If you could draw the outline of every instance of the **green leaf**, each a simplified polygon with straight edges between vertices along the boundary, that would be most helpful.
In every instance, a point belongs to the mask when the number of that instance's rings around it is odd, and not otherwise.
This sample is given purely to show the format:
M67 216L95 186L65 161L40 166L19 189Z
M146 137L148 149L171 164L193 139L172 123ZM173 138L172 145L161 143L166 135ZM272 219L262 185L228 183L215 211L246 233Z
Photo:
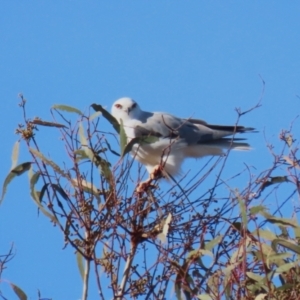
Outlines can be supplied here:
M87 181L81 178L79 182L76 178L72 178L71 181L73 185L74 186L78 188L82 188L84 191L95 195L99 194L99 191L96 186L92 184L93 183Z
M253 236L254 235L261 238L266 239L270 241L272 241L278 237L272 232L268 230L259 229L255 229L253 232Z
M90 182L85 181L87 180L81 179L79 183L78 180L75 178L73 178L72 177L71 182L74 187L81 188L86 192L95 196L97 200L99 206L101 200L99 196L99 190L96 188L97 187Z
M279 287L275 288L275 291L283 291L295 288L295 284L292 284L288 283L286 284L285 284Z
M279 253L271 254L267 256L267 262L269 266L270 264L271 263L276 263L277 265L282 262L286 259L291 257L292 255L292 253L287 252L285 253Z
M242 226L241 222L233 222L232 225L239 233L242 229Z
M291 219L276 217L264 211L263 213L261 210L260 214L264 216L270 223L272 223L284 226L290 226L295 227L297 226L297 222L295 220Z
M208 277L207 282L207 286L209 286L209 291L213 294L217 294L220 288L220 278L222 274L221 271L216 271L213 275Z
M32 163L30 162L26 162L19 165L10 171L9 173L5 179L2 190L2 194L0 200L0 204L1 204L4 198L7 188L8 184L17 176L19 176L21 175L30 169Z
M183 285L182 289L185 296L186 300L192 300L192 290L190 286L190 285L194 286L194 282L191 276L187 273L186 274L184 278L185 283L188 283L184 285Z
M80 115L84 115L83 114L79 109L69 106L65 105L53 105L52 108L55 109L69 112L74 113L76 113Z
M86 147L88 146L88 142L86 138L84 133L84 129L81 121L79 124L79 134L80 142L83 147L86 146Z
M255 206L250 208L250 213L253 215L255 215L262 211L264 211L267 209L263 206L259 205L260 206Z
M181 295L181 285L179 283L175 283L175 292L177 300L183 300L183 299Z
M300 246L299 246L295 244L290 242L283 239L275 239L272 243L272 248L273 248L275 252L278 244L298 254L300 254Z
M47 188L49 185L49 183L48 183L44 184L44 185L41 190L39 194L38 201L40 203L42 203L42 201L44 194L47 189Z
M247 236L245 240L244 239L243 244L240 244L240 245L235 252L233 252L230 258L230 263L233 264L237 262L240 262L246 256L247 252L247 248L252 244L252 239Z
M261 252L265 255L267 256L272 255L277 253L275 252L274 251L271 246L266 243L261 243L260 245L261 249L262 250L258 251L258 254L262 253ZM259 257L259 255L257 256Z
M120 131L120 126L117 120L100 105L96 104L92 104L91 107L96 111L100 111L105 119L107 119L112 125L117 132L118 134Z
M290 182L287 176L277 176L275 177L270 177L271 183L273 184L285 182Z
M81 160L87 159L89 158L86 154L85 150L83 149L76 149L78 150L74 151L74 154L76 154L76 162L79 162Z
M102 174L104 176L108 183L109 182L110 182L112 177L112 173L110 169L110 163L103 159L97 154L92 151L93 150L87 147L83 147L85 154L92 163L94 163L97 167L101 175Z
M110 163L98 156L96 156L97 165L100 172L104 177L108 183L110 182L112 177L112 173L110 169Z
M212 297L208 294L200 294L202 295L197 295L197 298L201 300L213 300L213 298L210 298Z
M10 285L13 290L18 297L18 299L23 300L27 300L27 296L23 290L21 288L14 284L10 282L9 283Z
M222 269L222 273L225 275L230 275L235 268L239 266L240 262L238 261L236 262L232 262L226 267ZM219 285L219 282L218 283Z
M212 257L213 259L213 253L211 251L203 249L196 249L198 250L193 250L188 253L187 257L187 261L194 261L198 259L199 257L204 256L206 255Z
M286 176L277 176L275 177L270 177L270 179L269 179L262 184L261 189L262 191L267 187L271 185L285 182L289 182L288 177Z
M248 223L247 221L247 217L245 201L241 196L238 191L237 189L235 192L235 196L236 195L239 205L242 219L242 222L244 226L244 228L247 228Z
M40 119L33 119L35 120L31 121L32 124L44 126L49 127L64 128L68 128L65 125L54 122L44 121Z
M103 159L96 153L94 153L94 151L88 147L88 142L84 134L84 130L82 125L80 122L79 127L79 136L82 147L83 152L84 150L84 154L85 155L81 154L82 157L87 157L90 161L96 165L100 172L105 178L108 182L110 182L112 174L110 169L110 165L107 161Z
M46 216L51 219L51 221L55 223L57 222L56 218L52 214L47 211L41 203L41 199L43 195L43 193L38 194L36 190L35 189L35 185L38 181L40 174L39 172L34 173L32 169L31 167L28 173L30 185L30 194L32 198L36 204L39 208L42 213Z
M282 265L276 269L276 273L279 273L280 274L284 272L288 272L291 268L296 267L298 266L299 262L299 260L292 262L284 264L285 265Z
M126 146L127 142L127 136L124 129L123 122L121 119L120 130L119 134L120 138L120 145L121 153L124 153L124 150ZM124 156L123 154L122 157Z
M69 198L65 191L64 190L60 185L56 184L51 184L51 187L57 192L67 201L69 200Z
M182 283L184 283L188 281L187 267L187 263L183 263L182 267L178 262L174 261L171 260L170 263L176 270L175 272L177 273L175 281L175 292L178 300L179 299L183 299L182 296L181 292L182 292L187 296L185 293L186 289L186 286L184 287L183 288Z
M98 111L89 116L89 120L91 121L96 118L100 116L101 115L103 114L99 111Z
M82 280L84 280L85 269L84 266L84 259L82 255L79 251L76 251L76 257L77 263L79 270Z
M214 264L214 257L212 252L208 250L202 249L198 249L196 250L192 250L187 256L187 262L194 262L194 261L198 263L202 268L202 269L207 270ZM210 256L212 259L212 261L209 266L205 266L202 260L203 255L204 256Z
M35 189L35 185L38 181L40 176L40 172L38 172L34 173L32 169L33 168L30 168L28 176L29 176L30 188L30 192L32 197L35 202L40 203L40 197Z
M220 235L218 236L212 240L205 244L204 248L207 250L212 250L214 246L218 245L221 241L222 241L223 237L224 236Z
M298 226L297 225L294 229L294 233L296 238L299 239L300 237L300 227Z
M258 275L252 272L246 272L246 275L251 279L257 282L260 282L265 280L265 277L261 276Z
M279 237L284 239L288 239L289 238L289 234L287 228L284 226L278 225L280 226L278 226L281 232L278 236Z
M30 152L35 156L42 160L45 164L50 165L53 169L53 170L59 174L64 177L68 177L66 173L62 170L61 170L59 166L51 160L45 157L43 154L36 150L32 148L29 148Z
M17 165L18 160L19 152L20 141L17 141L14 145L11 160L12 158L12 165L11 169L14 169Z

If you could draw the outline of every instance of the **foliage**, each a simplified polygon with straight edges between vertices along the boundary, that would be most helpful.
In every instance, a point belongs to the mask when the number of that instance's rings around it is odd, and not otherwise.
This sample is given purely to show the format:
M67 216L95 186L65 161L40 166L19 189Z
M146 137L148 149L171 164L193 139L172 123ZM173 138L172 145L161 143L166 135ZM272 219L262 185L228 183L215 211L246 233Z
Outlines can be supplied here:
M298 299L300 287L300 270L299 266L300 252L300 228L295 216L291 218L282 218L281 211L292 196L299 194L299 163L295 141L289 131L282 132L281 136L284 146L281 154L275 154L273 147L269 147L273 160L272 167L255 176L247 165L245 171L249 180L245 188L235 189L220 179L228 156L210 160L197 175L189 180L177 182L169 182L165 189L161 189L161 184L154 179L148 188L141 192L136 192L134 184L141 181L143 168L134 169L132 159L125 155L134 144L127 146L125 133L109 113L99 105L92 106L98 113L87 116L78 109L66 106L56 106L52 108L53 122L38 119L30 120L26 118L25 107L26 100L22 98L21 106L24 111L24 125L20 125L17 132L26 144L33 160L16 166L18 146L14 148L14 164L3 185L1 202L11 179L28 171L30 194L40 210L63 234L66 246L72 246L76 251L78 265L83 281L82 299L88 299L89 280L96 280L100 299L166 299L172 297L179 299ZM39 147L38 126L46 126L60 132L65 149L66 159L61 163L57 163ZM292 193L273 210L269 211L265 204L283 184L291 185ZM102 124L108 121L121 136L120 151L115 150L117 135L102 131ZM213 172L219 172L210 189L202 190L201 186ZM64 113L75 113L77 120L71 121ZM224 197L219 195L220 188L226 188L228 194ZM148 140L135 140L134 143L153 142L150 136ZM106 273L106 280L100 279L100 272ZM119 161L113 165L113 157ZM48 153L55 150L47 149Z

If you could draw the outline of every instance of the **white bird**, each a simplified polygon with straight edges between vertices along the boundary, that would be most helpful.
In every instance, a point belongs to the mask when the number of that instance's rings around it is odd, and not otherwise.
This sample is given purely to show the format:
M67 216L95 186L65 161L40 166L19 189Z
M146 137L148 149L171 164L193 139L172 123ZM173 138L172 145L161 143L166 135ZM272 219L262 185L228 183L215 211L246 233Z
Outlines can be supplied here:
M232 137L226 138L237 133L243 133L253 131L255 128L240 126L211 125L202 120L194 119L182 119L167 113L157 112L148 112L141 110L140 106L133 99L125 97L119 99L112 104L111 114L120 122L122 118L124 128L127 138L127 142L136 137L150 136L154 136L159 139L152 143L135 144L132 149L131 153L135 159L142 163L150 174L150 177L160 168L164 175L168 177L168 175L175 176L179 174L184 159L190 157L198 158L210 155L223 155L223 149L250 150L250 145L239 141L243 140Z

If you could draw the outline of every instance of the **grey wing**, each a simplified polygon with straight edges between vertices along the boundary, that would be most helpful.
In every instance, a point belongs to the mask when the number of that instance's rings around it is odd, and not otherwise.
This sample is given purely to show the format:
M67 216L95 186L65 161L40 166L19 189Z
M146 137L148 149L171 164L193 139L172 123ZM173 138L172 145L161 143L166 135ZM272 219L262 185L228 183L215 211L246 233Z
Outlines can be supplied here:
M254 128L250 127L221 125L215 125L209 124L202 120L192 119L188 119L186 123L182 127L182 131L180 132L182 137L184 136L188 144L196 144L207 143L216 141L221 140L225 141L226 140L232 140L232 138L226 139L225 137L239 133L253 132ZM235 141L243 139L234 138Z
M139 119L139 124L136 124L134 131L135 131L135 136L154 136L164 138L177 138L181 139L188 144L193 145L212 142L218 140L226 140L224 137L239 133L249 132L254 130L254 128L241 126L211 125L202 120L194 119L182 119L166 113L161 113L157 112L155 113L143 112Z
M143 115L139 119L139 123L135 127L135 136L139 137L140 136L154 136L164 138L175 138L180 137L180 131L185 121L181 119L166 113L151 113L143 112Z
M198 119L188 119L188 121L196 125L203 125L211 129L215 130L224 131L222 132L240 133L251 132L255 131L255 128L249 127L240 126L224 125L217 125L209 124L206 122L202 120Z

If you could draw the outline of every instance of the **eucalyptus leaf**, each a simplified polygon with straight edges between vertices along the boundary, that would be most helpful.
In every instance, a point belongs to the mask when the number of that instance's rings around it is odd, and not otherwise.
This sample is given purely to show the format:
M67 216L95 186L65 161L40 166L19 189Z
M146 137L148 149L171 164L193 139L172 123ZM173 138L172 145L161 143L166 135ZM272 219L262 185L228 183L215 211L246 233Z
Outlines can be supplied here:
M33 172L32 168L31 167L28 173L30 186L30 194L32 198L36 204L39 208L42 213L49 218L50 218L52 222L56 223L57 221L55 217L51 213L47 211L41 203L41 199L44 193L44 191L38 194L35 188L36 183L37 183L40 176L40 173L38 172Z
M71 181L71 182L73 186L78 188L82 188L84 192L86 192L95 196L97 200L98 205L99 205L101 201L99 195L99 191L95 185L90 182L85 181L87 180L81 179L79 183L78 180L76 178L72 178Z
M273 223L284 226L290 226L295 227L297 226L297 222L295 220L291 219L276 217L272 215L267 212L263 211L261 211L260 214L264 216L270 223Z
M272 247L274 250L275 251L278 245L282 246L298 254L300 254L300 246L297 245L293 243L283 239L275 239L272 243Z
M288 177L286 176L277 176L275 177L270 177L268 180L264 181L261 187L262 192L266 187L267 187L271 185L285 182L289 182Z
M277 238L276 233L275 235L272 231L268 230L265 230L257 228L258 229L256 229L251 233L254 235L261 238L266 239L270 241L272 241Z
M19 176L26 172L30 169L32 163L30 162L25 162L12 169L7 176L4 181L2 189L2 194L0 200L0 206L3 200L9 183L17 176Z
M40 152L32 148L29 148L29 149L32 154L40 159L46 164L52 167L54 171L58 173L59 174L64 177L68 177L66 173L62 170L61 170L59 166L51 160L47 158Z
M86 146L86 147L88 146L88 142L86 138L84 133L84 129L81 121L79 124L79 132L78 130L80 142L83 147Z
M65 125L54 122L44 121L40 119L35 119L30 123L37 125L48 127L64 128L68 128Z
M211 298L211 296L207 294L200 294L202 295L197 295L197 298L201 300L213 300L213 298Z
M82 255L79 251L76 251L76 256L77 264L82 280L84 280L85 269L84 266L84 259Z
M266 209L264 206L260 205L258 206L254 206L250 208L250 213L253 215L255 215L262 211L265 211Z
M64 190L60 185L56 184L51 184L51 187L57 192L64 198L64 200L68 201L70 200L68 196Z
M96 112L89 116L89 120L91 121L96 118L102 115L103 114L99 111L96 111Z
M55 109L69 112L74 113L76 113L80 115L83 115L83 113L78 109L71 106L65 105L53 105L52 108Z
M248 224L247 220L247 216L246 209L245 200L243 199L237 189L235 192L235 195L238 201L240 209L242 220L242 222L244 226L244 228L247 228Z
M257 282L260 282L265 280L265 277L258 275L252 272L246 272L246 275L251 279Z
M280 274L284 272L288 272L290 269L295 267L298 266L299 262L299 260L292 262L284 264L285 265L282 265L276 269L276 273L279 273Z
M98 112L98 111L102 113L103 117L109 121L117 132L118 134L120 131L120 126L117 120L118 119L116 119L100 105L95 103L90 106L94 109L94 110Z
M18 297L19 300L26 300L28 299L26 294L25 293L21 288L14 284L10 282L9 283L10 285L13 290Z
M218 236L212 240L206 243L205 244L204 248L207 250L212 250L214 246L219 245L223 238L223 237L224 236L220 235Z
M124 150L126 146L127 142L127 136L125 130L124 131L123 121L121 120L120 126L120 130L119 134L120 138L120 145L121 153L124 153Z
M14 169L17 165L19 153L20 141L17 141L14 145L12 153L12 158L11 156L12 161L12 165L11 169Z

